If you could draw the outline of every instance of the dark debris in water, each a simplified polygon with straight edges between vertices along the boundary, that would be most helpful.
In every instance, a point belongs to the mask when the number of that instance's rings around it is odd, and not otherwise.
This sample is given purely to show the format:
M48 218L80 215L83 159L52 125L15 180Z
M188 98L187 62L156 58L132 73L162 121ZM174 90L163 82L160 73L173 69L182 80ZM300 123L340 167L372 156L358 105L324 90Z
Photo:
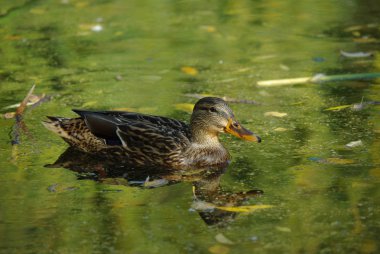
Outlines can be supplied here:
M311 161L323 164L340 165L354 164L355 162L354 160L350 159L341 158L335 157L328 158L312 157L307 158Z
M79 189L79 187L73 186L67 186L67 187L60 185L62 184L55 183L57 184L53 184L49 186L48 186L47 190L50 192L55 193L59 193L63 192L72 191Z
M99 192L102 192L108 193L111 192L115 192L116 193L124 191L120 189L104 189Z

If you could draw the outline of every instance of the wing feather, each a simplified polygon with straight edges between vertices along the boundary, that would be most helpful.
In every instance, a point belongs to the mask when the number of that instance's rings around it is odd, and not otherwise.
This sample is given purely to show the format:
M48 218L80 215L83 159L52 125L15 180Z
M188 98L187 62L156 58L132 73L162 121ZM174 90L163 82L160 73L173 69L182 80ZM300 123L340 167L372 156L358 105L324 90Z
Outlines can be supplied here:
M181 142L190 138L190 131L188 125L181 121L165 117L148 115L131 112L117 111L91 111L74 109L73 111L82 117L90 130L95 136L106 140L107 144L129 146L132 144L141 147L148 143L149 144L152 139L156 141L156 148L159 148L160 144L166 144L167 147L169 143ZM121 130L124 134L120 134Z

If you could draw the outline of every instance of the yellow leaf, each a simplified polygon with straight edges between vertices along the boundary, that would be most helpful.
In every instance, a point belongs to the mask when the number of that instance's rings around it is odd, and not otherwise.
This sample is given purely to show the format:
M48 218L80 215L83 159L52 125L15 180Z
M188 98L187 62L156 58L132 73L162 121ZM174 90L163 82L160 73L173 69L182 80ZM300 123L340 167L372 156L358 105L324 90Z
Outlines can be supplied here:
M212 246L208 249L210 253L217 254L225 254L229 253L230 250L231 249L226 246L224 246L220 244L217 244Z
M281 118L287 116L287 113L280 112L270 111L272 112L267 112L263 114L266 116L270 116L277 117Z
M178 104L175 104L175 108L178 110L184 111L188 113L192 113L194 106L194 104L186 103L182 103Z
M346 108L351 107L351 105L342 105L340 106L331 107L326 109L324 110L326 111L339 111Z
M258 210L265 209L273 207L272 205L253 205L249 206L245 206L227 207L217 207L217 209L218 209L231 212L241 212L239 213L253 212Z
M191 76L196 76L198 74L198 70L196 68L188 66L185 66L181 68L181 71L186 74L193 75Z
M273 130L279 132L284 132L288 130L288 129L280 127L276 128Z
M236 244L221 233L220 233L215 236L215 240L219 242L220 243L228 245L232 245Z

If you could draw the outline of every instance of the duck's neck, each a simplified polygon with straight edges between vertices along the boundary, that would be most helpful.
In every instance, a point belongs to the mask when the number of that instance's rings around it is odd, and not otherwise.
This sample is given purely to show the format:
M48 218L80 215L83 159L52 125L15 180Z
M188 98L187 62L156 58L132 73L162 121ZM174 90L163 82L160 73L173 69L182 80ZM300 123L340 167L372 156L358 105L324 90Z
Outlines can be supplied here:
M218 131L209 131L211 130L204 127L207 127L203 124L202 126L191 126L191 143L186 152L186 165L190 167L202 168L209 167L225 167L229 160L230 156L228 152L220 142L218 138Z
M204 128L204 125L200 126L199 127L196 123L192 123L194 124L191 124L191 138L192 143L194 143L205 146L222 146L220 142L219 141L218 134L220 134L216 131L211 131L207 129Z

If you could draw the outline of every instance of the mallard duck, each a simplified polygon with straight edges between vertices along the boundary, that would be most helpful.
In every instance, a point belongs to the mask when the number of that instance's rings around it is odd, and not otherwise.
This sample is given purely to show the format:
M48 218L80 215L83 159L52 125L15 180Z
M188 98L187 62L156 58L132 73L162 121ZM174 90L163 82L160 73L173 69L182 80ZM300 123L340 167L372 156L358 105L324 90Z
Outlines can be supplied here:
M84 152L101 155L125 162L131 165L144 167L149 166L176 169L188 169L225 166L229 163L230 155L220 142L218 138L219 133L225 132L247 141L261 142L260 138L250 131L244 128L235 118L231 109L223 99L215 97L206 97L201 99L195 104L189 125L181 121L165 117L148 115L133 112L113 111L102 111L72 110L81 117L76 118L48 117L48 121L43 122L46 128L61 136L71 146Z

